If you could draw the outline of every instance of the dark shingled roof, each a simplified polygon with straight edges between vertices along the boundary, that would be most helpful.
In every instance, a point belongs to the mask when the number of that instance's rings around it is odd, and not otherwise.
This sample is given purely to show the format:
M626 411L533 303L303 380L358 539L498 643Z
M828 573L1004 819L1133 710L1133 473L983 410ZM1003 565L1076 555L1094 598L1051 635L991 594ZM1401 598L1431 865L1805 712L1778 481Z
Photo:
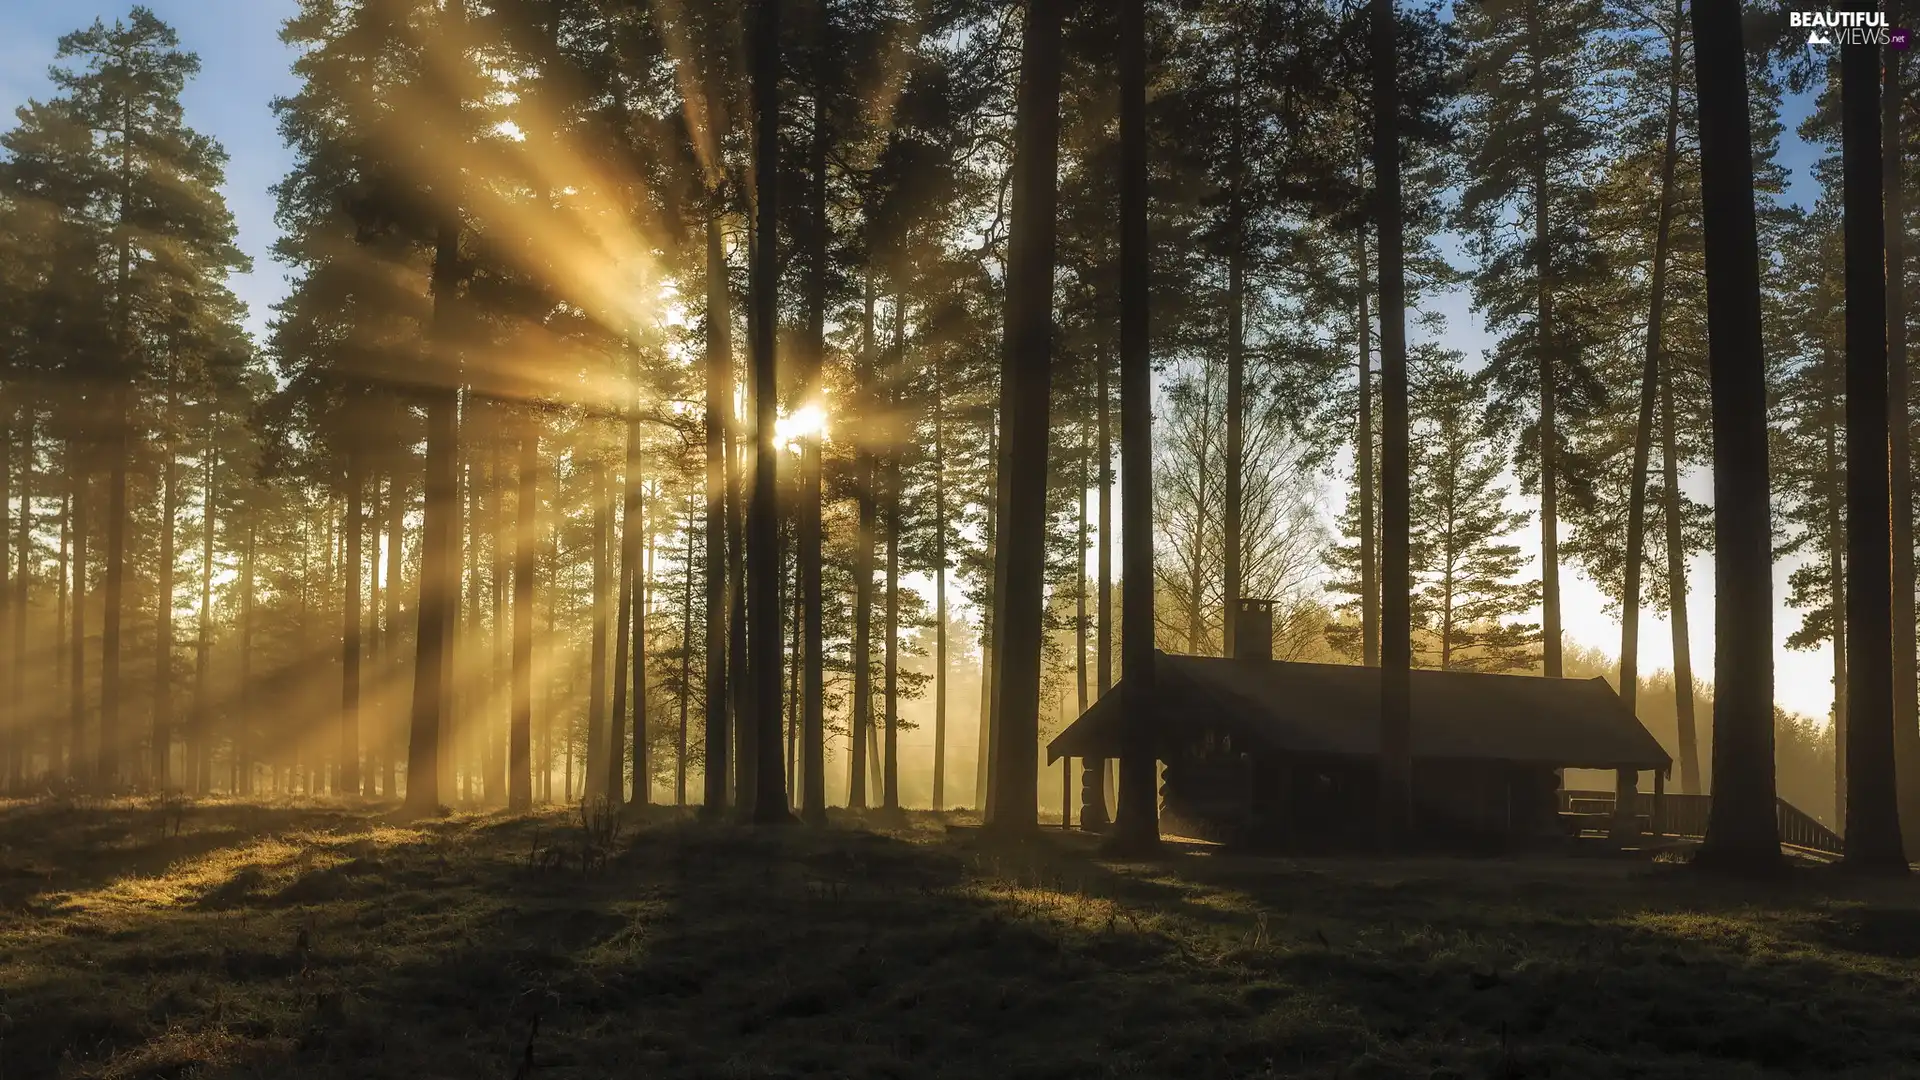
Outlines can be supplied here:
M1672 760L1601 677L1583 680L1417 669L1411 672L1413 756L1420 758L1504 760L1562 767L1668 769ZM1379 749L1379 670L1356 666L1184 656L1156 652L1155 734L1165 748L1189 719L1212 717L1224 722L1230 730L1284 753L1330 757L1373 756ZM1048 744L1049 763L1063 756L1114 756L1119 752L1124 681Z

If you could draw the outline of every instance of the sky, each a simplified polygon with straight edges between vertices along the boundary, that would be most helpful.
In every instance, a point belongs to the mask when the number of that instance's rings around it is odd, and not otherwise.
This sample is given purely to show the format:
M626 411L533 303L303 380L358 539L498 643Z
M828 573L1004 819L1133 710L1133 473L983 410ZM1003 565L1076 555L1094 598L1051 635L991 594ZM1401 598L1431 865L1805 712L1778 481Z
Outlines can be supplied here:
M286 269L273 261L269 250L277 235L270 188L291 168L293 158L277 134L270 101L298 89L289 69L294 53L278 40L279 27L295 8L294 0L150 0L148 6L178 31L184 48L200 54L203 69L184 94L188 121L194 128L219 140L231 156L224 193L238 223L241 247L254 259L253 271L232 283L249 308L248 324L258 337L264 334L271 307L287 291ZM125 14L128 5L86 0L56 4L38 0L0 0L0 107L7 114L31 97L45 97L51 90L46 74L60 36L100 17L110 20ZM1781 646L1776 657L1776 697L1784 707L1817 718L1826 717L1831 697L1829 651L1793 652ZM1564 628L1572 641L1618 653L1619 622L1605 614L1603 599L1591 583L1569 565L1562 571ZM1690 565L1692 648L1698 674L1711 678L1713 616L1712 561L1703 555ZM1430 298L1426 306L1447 316L1442 342L1473 357L1491 340L1463 290ZM1811 199L1813 150L1791 134L1810 106L1801 99L1788 101L1782 161L1792 172L1790 196L1803 204ZM1651 611L1643 613L1639 663L1643 673L1671 666L1670 629ZM1790 564L1776 568L1775 636L1782 643L1799 623L1799 615L1780 604ZM1695 497L1710 498L1709 479L1693 475L1686 483ZM1538 526L1522 534L1524 550L1538 550ZM1340 508L1326 507L1329 520Z

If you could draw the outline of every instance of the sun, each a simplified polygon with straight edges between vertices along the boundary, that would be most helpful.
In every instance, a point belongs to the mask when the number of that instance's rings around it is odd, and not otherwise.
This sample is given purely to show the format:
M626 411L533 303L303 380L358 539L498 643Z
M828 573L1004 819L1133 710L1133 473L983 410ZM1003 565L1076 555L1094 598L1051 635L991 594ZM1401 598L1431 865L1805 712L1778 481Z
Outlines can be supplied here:
M824 411L818 404L808 404L776 420L774 437L777 448L798 452L804 439L815 438L826 441L826 419Z

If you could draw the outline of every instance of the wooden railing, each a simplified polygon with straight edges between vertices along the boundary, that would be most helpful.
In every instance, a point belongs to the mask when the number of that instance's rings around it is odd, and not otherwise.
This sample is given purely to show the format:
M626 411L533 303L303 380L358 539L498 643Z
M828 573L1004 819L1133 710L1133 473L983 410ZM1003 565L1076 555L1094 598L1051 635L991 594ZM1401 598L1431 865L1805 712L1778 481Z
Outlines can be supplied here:
M1668 793L1657 797L1652 792L1636 792L1635 811L1648 819L1655 834L1698 839L1705 836L1711 808L1711 796ZM1844 854L1844 840L1835 831L1782 798L1776 798L1776 819L1781 843L1835 855ZM1561 811L1612 815L1616 804L1616 793L1612 791L1574 789L1560 792Z

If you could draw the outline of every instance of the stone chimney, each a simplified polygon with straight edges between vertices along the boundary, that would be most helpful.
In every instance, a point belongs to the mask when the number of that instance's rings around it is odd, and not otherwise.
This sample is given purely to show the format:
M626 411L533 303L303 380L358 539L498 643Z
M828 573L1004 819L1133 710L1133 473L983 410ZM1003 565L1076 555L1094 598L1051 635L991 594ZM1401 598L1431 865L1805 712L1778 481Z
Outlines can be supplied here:
M1271 600L1242 599L1237 602L1237 609L1234 613L1234 655L1236 659L1259 660L1272 660L1273 617Z

